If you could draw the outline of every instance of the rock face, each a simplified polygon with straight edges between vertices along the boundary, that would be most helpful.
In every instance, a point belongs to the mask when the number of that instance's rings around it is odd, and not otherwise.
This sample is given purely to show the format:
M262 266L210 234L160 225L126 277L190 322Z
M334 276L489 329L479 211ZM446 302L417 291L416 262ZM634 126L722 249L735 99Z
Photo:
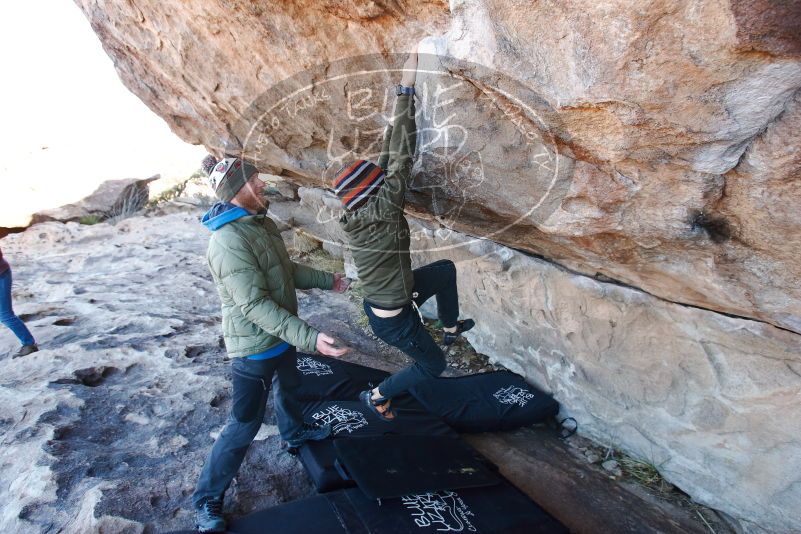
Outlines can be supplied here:
M549 257L586 274L600 273L669 300L755 318L801 333L801 270L790 258L798 254L798 221L789 215L799 199L791 181L798 176L798 100L793 97L801 85L800 40L796 31L800 8L794 2L726 1L665 1L625 4L586 1L521 3L490 1L369 3L285 2L268 10L244 1L219 6L198 0L188 4L77 0L112 57L124 82L185 139L217 150L240 150L264 167L317 186L343 158L374 153L391 101L383 90L396 81L402 57L392 56L425 35L426 67L420 77L422 141L413 202L420 212L442 216L451 227ZM786 189L774 181L743 179L744 173L768 171L773 164L788 174ZM762 220L766 195L771 200L769 240L753 221Z
M798 481L789 481L786 470L771 479L763 467L747 466L747 456L790 458L781 447L797 447L797 438L768 444L760 411L785 413L799 396L797 339L801 331L801 235L797 213L801 167L801 45L798 2L670 0L642 2L464 0L451 2L282 2L269 8L243 0L224 3L77 0L112 58L124 83L189 142L202 143L216 153L240 152L267 171L318 188L344 160L374 156L388 117L404 49L424 37L418 87L420 136L408 208L425 220L496 243L528 267L512 270L487 264L470 292L486 287L529 296L519 313L500 294L481 297L494 321L476 340L484 351L516 366L535 382L549 382L571 410L588 415L588 430L648 456L646 441L672 451L673 480L704 502L718 502L736 516L781 531L801 527L788 513L800 502ZM743 503L745 493L721 489L724 480L750 487L763 505ZM542 352L510 352L521 337L529 342L540 332ZM562 354L573 379L546 364L545 354ZM429 254L479 254L463 245L439 247ZM625 367L627 380L602 376L607 364ZM536 268L512 248L546 258ZM640 435L636 421L661 422ZM651 368L656 353L666 370Z

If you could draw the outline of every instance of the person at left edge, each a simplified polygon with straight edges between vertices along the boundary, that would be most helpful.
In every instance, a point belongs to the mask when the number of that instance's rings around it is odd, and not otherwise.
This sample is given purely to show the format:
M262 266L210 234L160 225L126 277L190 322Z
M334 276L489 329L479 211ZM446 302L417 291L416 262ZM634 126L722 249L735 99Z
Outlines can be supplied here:
M331 434L331 426L305 423L296 395L300 380L296 365L296 347L308 352L316 351L329 356L342 356L348 349L335 347L332 337L315 329L297 317L296 289L321 288L344 292L350 282L340 273L327 273L291 261L276 224L265 214L269 203L263 195L265 183L259 179L257 169L242 159L227 157L217 163L211 155L202 162L210 183L220 201L205 214L202 222L212 232L207 253L208 264L222 303L222 326L227 353L232 360L232 409L226 425L215 442L205 462L192 498L196 513L197 528L201 532L224 531L223 496L238 470L249 446L261 426L272 375L278 377L275 398L277 424L281 437L293 448L309 440L323 440Z
M21 347L11 358L16 358L26 356L39 350L34 338L29 330L19 317L13 312L11 291L12 287L12 272L9 264L3 257L2 250L0 250L0 322L12 331L20 342Z

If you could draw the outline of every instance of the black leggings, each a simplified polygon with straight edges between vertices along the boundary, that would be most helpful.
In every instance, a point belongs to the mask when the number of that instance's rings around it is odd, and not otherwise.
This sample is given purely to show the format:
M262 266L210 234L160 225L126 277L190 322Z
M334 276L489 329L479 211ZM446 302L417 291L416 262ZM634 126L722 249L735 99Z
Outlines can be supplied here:
M379 385L379 390L384 397L391 398L405 391L422 381L439 376L445 370L446 364L443 352L425 328L411 303L404 306L400 314L393 317L384 318L376 316L372 311L369 302L365 300L364 308L375 335L387 343L398 348L415 360L415 363L390 376ZM419 306L431 297L436 295L438 308L438 316L445 327L456 326L459 310L455 266L451 260L441 260L412 271L414 278L413 301Z

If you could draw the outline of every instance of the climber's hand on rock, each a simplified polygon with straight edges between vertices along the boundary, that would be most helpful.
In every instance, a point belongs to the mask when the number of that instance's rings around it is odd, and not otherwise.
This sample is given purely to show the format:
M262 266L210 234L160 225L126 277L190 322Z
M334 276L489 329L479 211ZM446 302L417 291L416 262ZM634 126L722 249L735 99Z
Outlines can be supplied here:
M418 64L418 44L415 44L403 66L403 72L400 84L407 87L413 87L416 81L417 68Z

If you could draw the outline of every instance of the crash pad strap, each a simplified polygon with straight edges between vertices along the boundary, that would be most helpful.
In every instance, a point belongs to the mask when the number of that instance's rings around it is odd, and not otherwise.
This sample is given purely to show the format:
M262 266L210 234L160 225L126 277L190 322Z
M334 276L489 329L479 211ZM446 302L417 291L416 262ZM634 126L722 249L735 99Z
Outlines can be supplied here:
M388 436L354 438L334 441L337 459L349 476L369 498L378 499L401 497L405 495L429 491L490 486L498 483L500 479L490 463L458 437L435 436L386 435Z

